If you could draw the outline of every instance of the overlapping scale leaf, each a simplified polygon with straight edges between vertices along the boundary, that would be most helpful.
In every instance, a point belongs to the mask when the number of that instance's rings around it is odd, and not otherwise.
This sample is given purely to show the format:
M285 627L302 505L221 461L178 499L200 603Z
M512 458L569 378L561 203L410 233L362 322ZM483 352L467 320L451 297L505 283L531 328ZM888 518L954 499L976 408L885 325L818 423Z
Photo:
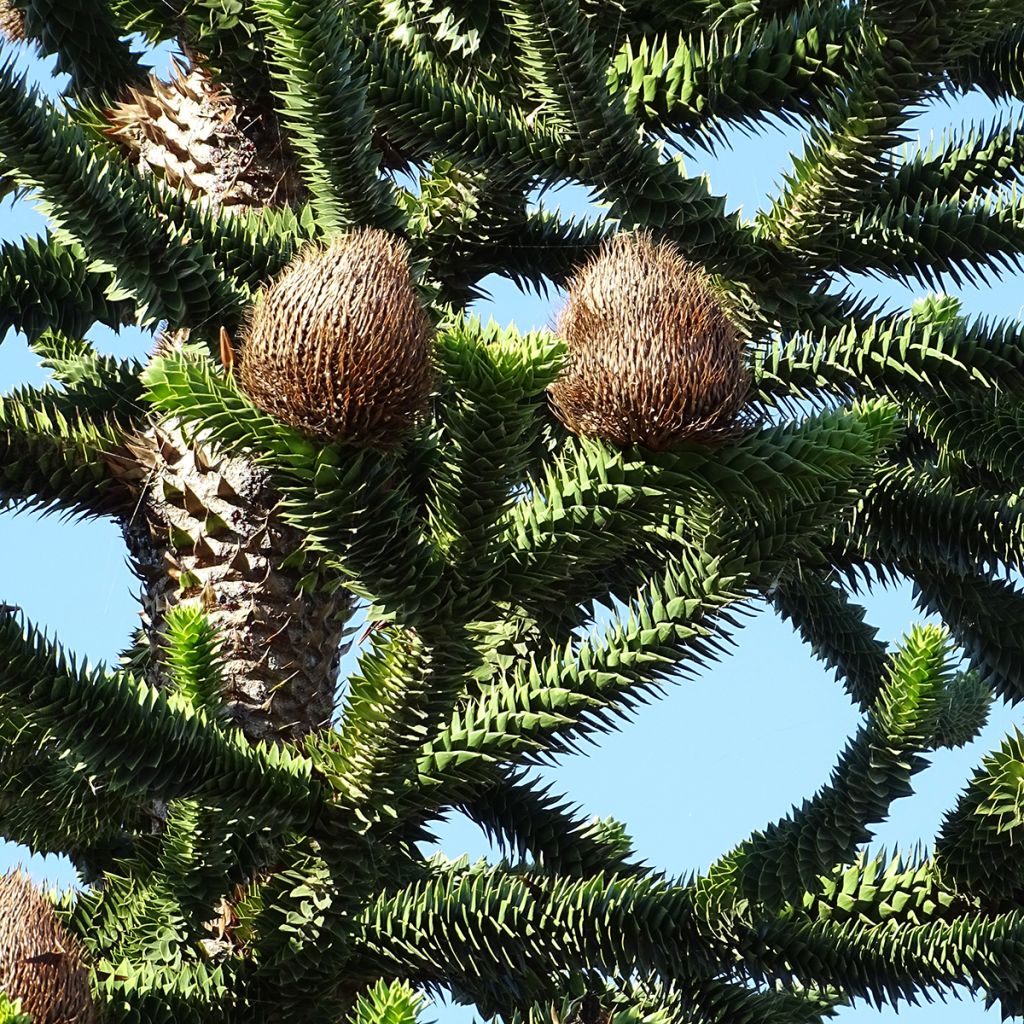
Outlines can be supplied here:
M1019 569L1024 526L1015 495L1003 500L980 488L959 487L939 470L911 465L899 465L883 470L865 493L852 518L849 545L866 558L887 562L933 565L964 573L979 572L985 574Z
M988 283L1020 268L1021 199L1015 190L964 201L910 201L902 199L867 210L855 219L845 219L843 239L836 246L836 256L849 271L873 273L902 280L915 279L930 287L941 288L947 279L958 287Z
M4 994L0 992L0 1024L32 1024L31 1017L27 1014L21 1012L21 1005L20 1000L13 1002Z
M87 935L86 944L92 957L116 961L127 961L165 969L182 969L189 960L190 946L198 941L198 935L192 934L175 894L170 877L153 871L140 870L140 864L131 864L131 874L122 874L120 864L105 873L104 886L84 893L77 898L72 925ZM212 907L206 907L206 913L211 915Z
M1020 182L1024 160L1024 119L1018 117L1015 121L994 120L990 125L972 123L958 130L949 130L926 147L919 145L902 155L898 168L880 185L889 202L926 203L961 200L968 197L981 197L990 189L1000 190Z
M276 80L275 93L282 107L282 116L302 157L301 169L322 229L336 232L359 224L394 230L402 227L404 219L394 200L393 190L378 174L379 157L371 148L371 112L366 103L366 83L361 69L346 40L347 31L337 6L317 0L258 0L254 7L269 31L266 35Z
M424 626L439 609L454 598L439 555L418 522L408 479L403 477L400 458L371 451L317 444L252 405L234 385L214 372L209 362L193 353L154 361L144 375L149 400L164 414L176 417L194 433L229 451L246 452L278 472L276 483L284 498L282 517L306 536L305 548L294 557L300 565L308 555L318 559L318 571L309 577L309 584L337 585L340 581L374 602L370 615L377 620L395 619Z
M593 255L612 229L604 222L566 216L540 208L530 211L526 200L531 176L509 170L477 169L435 158L429 176L420 176L420 195L402 194L400 200L407 211L414 255L428 259L432 275L444 286L446 297L458 304L488 294L479 282L492 273L509 279L522 288L546 294L551 285L562 286L588 256Z
M138 413L129 391L127 399L110 391L106 395L111 410L90 411L86 405L80 409L73 394L51 388L38 389L24 388L0 399L0 506L17 509L32 508L85 517L113 515L131 508L131 493L117 473L126 467L125 430Z
M28 0L24 7L26 20L25 33L36 42L44 54L56 54L56 72L70 75L72 93L78 100L98 103L115 101L124 89L145 81L145 74L138 56L123 39L124 30L116 21L108 3L103 0Z
M480 984L497 989L518 1002L553 995L554 975L567 970L602 970L622 978L629 974L638 960L663 977L690 971L700 961L701 951L695 943L686 906L685 890L667 883L634 878L595 878L579 881L533 876L518 877L501 871L484 871L419 883L373 900L360 916L359 953L386 976L404 977L418 983L451 982L470 987Z
M507 530L515 546L496 592L520 602L535 603L551 587L553 600L565 605L599 597L606 580L599 568L627 556L638 572L653 570L675 544L692 540L708 530L716 509L724 509L739 520L766 509L779 510L787 501L815 498L823 481L843 481L850 472L858 472L894 439L894 410L883 403L848 411L833 412L753 433L715 451L700 445L685 445L668 455L612 450L596 441L569 441L510 514ZM634 573L625 566L616 595L627 593L636 584ZM652 564L643 555L645 548L657 556Z
M903 139L902 129L924 84L900 42L868 29L859 40L859 68L830 103L827 123L811 130L802 156L794 158L783 192L757 220L759 234L774 239L798 259L802 272L834 264L836 239L847 231L850 201L870 192L887 171L890 149Z
M778 583L768 596L781 616L792 623L816 656L832 669L853 700L866 710L874 701L883 680L886 660L886 644L876 638L878 630L865 622L865 609L851 603L846 592L820 575L809 570Z
M1024 735L1015 728L998 749L986 756L954 808L946 816L935 843L935 860L942 877L959 888L982 897L986 906L996 909L1017 907L1024 892L1024 858L1021 854L1021 839L1024 833Z
M380 626L373 631L373 643L361 654L356 671L349 679L338 726L333 733L310 740L310 753L321 772L343 800L355 807L358 814L370 823L394 819L414 769L416 751L439 726L437 710L449 711L452 698L445 699L446 689L433 671L430 654L412 631Z
M223 685L222 642L199 606L192 603L181 603L168 611L166 617L165 662L174 690L194 708L207 712L211 718L217 717L223 706Z
M515 500L515 491L531 462L538 438L547 421L546 387L553 381L561 362L561 345L554 337L540 332L521 335L513 328L502 330L492 321L485 327L476 319L458 318L442 328L437 339L436 359L444 382L437 398L438 455L430 475L430 511L433 525L446 552L470 585L479 584L495 566L495 542L502 529L502 517Z
M256 962L251 980L253 987L271 1005L283 1007L291 1019L313 1021L324 1018L339 1020L351 1005L351 996L338 982L350 957L352 936L360 931L356 913L366 899L368 884L376 869L365 842L345 851L327 850L312 842L299 839L281 851L276 872L261 883L238 909L242 929L257 940ZM309 992L317 992L315 1005L310 1005Z
M417 1024L418 1017L424 1003L423 996L414 991L408 983L396 980L389 983L380 980L357 998L354 1008L349 1018L350 1024Z
M801 912L811 919L839 923L853 922L879 925L898 922L913 926L939 920L952 920L978 909L977 901L944 884L940 871L931 859L912 863L899 856L872 856L862 853L851 864L822 877L819 885L804 893L798 905Z
M526 84L529 100L563 129L588 141L591 152L600 152L614 146L618 140L601 136L623 125L623 120L613 121L613 108L605 101L601 69L596 52L593 34L576 0L498 0L498 7L502 12L514 43L514 61Z
M212 253L200 238L190 237L184 228L170 228L157 213L155 185L136 178L103 149L89 145L82 130L65 119L26 86L24 76L16 76L9 62L0 71L0 148L22 186L40 190L59 237L80 243L93 261L101 261L102 269L113 272L137 304L140 319L166 319L177 325L200 322L238 304L241 298L216 267Z
M920 992L935 996L953 993L955 985L1011 990L1017 987L1017 965L1024 950L1024 918L1018 911L994 915L973 913L914 926L899 927L851 922L805 922L799 919L782 917L760 923L755 932L741 941L737 951L757 977L776 979L786 986L797 984L840 988L850 997L866 999L879 1005L918 1001Z
M561 135L540 116L527 123L527 111L479 86L473 81L456 81L437 64L427 68L400 49L371 38L352 43L369 75L367 97L375 113L375 119L393 145L414 159L424 159L436 153L533 174L540 165L552 179L582 170L582 155L564 146Z
M770 404L795 398L819 401L828 396L885 394L898 398L917 395L954 394L989 388L1019 394L1024 387L1024 350L1019 322L980 320L937 325L923 324L911 318L892 317L866 322L852 322L836 328L796 334L776 340L754 355L754 400Z
M535 870L575 877L588 877L599 873L614 874L633 874L646 870L632 857L632 845L621 824L613 821L584 820L566 798L554 795L549 787L543 786L523 772L496 772L493 782L480 786L459 808L504 849L530 858Z
M104 1020L119 1024L226 1024L238 1014L252 1011L243 986L236 983L234 965L193 963L181 968L120 961L100 961L95 965L96 995L103 1008Z
M787 817L752 836L715 864L698 884L698 906L708 929L717 929L724 910L741 900L775 909L788 901L798 901L804 892L814 890L817 877L854 858L859 847L873 836L871 826L886 819L892 800L911 794L910 778L927 764L920 755L934 744L941 703L951 677L947 663L951 653L949 635L935 627L914 628L886 667L886 677L864 725L846 746L828 784Z
M1021 72L1021 55L1024 50L1024 27L1013 25L993 34L971 52L965 54L953 65L953 78L961 88L977 87L994 100L1024 95L1024 76Z
M1024 483L1024 407L1014 395L1006 396L993 390L942 396L941 400L923 401L913 406L915 425L949 457L994 475L1000 490L1015 491Z
M47 736L47 732L18 713L6 700L0 702L0 835L35 852L65 854L87 878L110 865L112 857L129 849L132 829L148 822L141 802L109 791L104 780Z
M264 100L269 97L269 76L254 15L241 0L108 0L110 8L126 31L141 33L152 44L188 38L205 64L219 80L227 80L244 98Z
M830 90L845 72L848 76L861 58L860 19L855 10L843 6L807 5L785 18L771 18L728 32L705 31L684 36L643 37L636 43L628 41L616 55L608 76L612 96L622 95L626 110L656 130L697 130L716 140L728 123L748 124L779 117L791 122L820 113Z
M449 66L458 67L460 63L471 61L481 74L493 67L498 56L508 58L509 33L493 0L469 4L456 0L395 0L380 11L381 26L388 29L390 36L411 52L427 51L437 58L446 60ZM377 13L369 3L368 12Z
M30 340L53 328L75 338L82 336L97 322L116 330L134 317L134 306L127 296L116 292L112 272L93 270L80 245L65 245L49 234L42 237L29 237L19 243L7 242L0 246L0 336L12 328L25 333Z
M821 1024L835 1002L825 994L814 991L792 993L765 988L757 989L740 982L694 976L677 976L670 985L649 979L627 985L614 986L587 976L572 979L567 994L560 998L535 1004L525 1011L516 1011L510 1024L547 1024L551 1021L585 1022L599 1020L612 1024L675 1024L680 1021L708 1024Z
M471 778L493 759L514 759L545 748L557 751L571 749L574 737L607 728L668 681L716 656L719 629L732 623L724 608L751 595L751 578L781 572L796 555L807 556L806 539L816 521L831 525L836 486L851 501L850 480L866 473L893 436L893 410L878 405L846 419L826 417L808 427L805 435L788 450L780 444L773 469L788 468L787 477L778 477L779 496L796 497L794 511L783 506L777 519L762 511L755 527L725 519L721 531L686 547L635 591L628 606L602 635L542 647L521 658L463 706L446 730L425 748L420 770L425 780ZM816 508L812 499L816 489L825 502ZM815 444L829 435L828 452Z
M1019 627L1024 611L1024 594L1015 583L970 574L964 575L938 567L914 568L915 593L919 606L930 612L939 614L961 646L981 681L1005 701L1015 704L1024 699L1024 647Z
M33 629L25 634L14 617L5 613L0 620L0 696L34 725L50 731L83 766L122 794L165 799L179 796L245 793L252 806L283 828L309 822L321 798L317 786L309 777L310 764L281 748L250 747L238 736L221 731L182 699L164 695L122 673L108 675L100 670L86 671L67 661L61 651Z
M935 746L950 749L964 746L976 739L987 722L993 694L991 688L978 671L971 670L957 673L947 685L941 704L935 732Z

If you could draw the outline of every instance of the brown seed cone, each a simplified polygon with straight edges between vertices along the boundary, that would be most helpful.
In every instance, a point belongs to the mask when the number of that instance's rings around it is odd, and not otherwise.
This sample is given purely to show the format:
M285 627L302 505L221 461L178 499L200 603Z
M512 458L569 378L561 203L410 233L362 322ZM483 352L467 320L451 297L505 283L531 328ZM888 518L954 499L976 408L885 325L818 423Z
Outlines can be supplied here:
M557 327L569 350L562 376L548 388L554 411L573 433L601 438L620 446L637 443L658 452L686 440L709 443L727 438L737 430L737 415L750 385L740 338L713 292L705 272L685 260L670 242L654 242L649 233L616 235L570 282L567 301Z
M108 110L106 134L128 148L144 173L150 172L174 188L184 187L193 197L216 208L279 206L302 198L303 188L272 111L242 108L237 101L210 79L203 70L176 65L169 83L151 75L149 89L131 89L127 100Z
M409 251L405 242L379 229L363 229L332 240L326 247L313 245L304 250L262 295L242 332L240 384L257 406L314 437L382 445L392 443L413 424L430 394L433 376L430 347L430 324L412 285L408 263Z
M20 1000L23 1012L29 1014L34 1024L91 1024L95 1019L95 1009L80 946L58 921L50 902L18 871L0 877L0 990L11 1000Z
M8 0L0 0L0 34L10 42L15 43L23 42L26 38L25 27L25 15L23 11L15 6Z

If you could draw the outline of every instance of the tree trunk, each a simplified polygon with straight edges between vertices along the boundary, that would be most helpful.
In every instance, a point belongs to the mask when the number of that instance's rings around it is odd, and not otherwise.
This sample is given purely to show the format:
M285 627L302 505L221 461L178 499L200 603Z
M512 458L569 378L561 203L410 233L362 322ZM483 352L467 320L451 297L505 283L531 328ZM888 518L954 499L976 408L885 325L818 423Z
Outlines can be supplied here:
M151 682L165 686L160 646L168 610L181 601L197 600L222 637L225 673L224 705L250 741L294 741L332 722L342 632L355 602L347 590L328 595L301 591L301 572L281 566L298 545L300 537L275 516L277 498L264 471L242 458L217 457L201 444L190 444L173 423L163 423L135 439L131 447L142 473L137 509L124 531L134 568L142 584L143 621ZM238 106L222 87L213 85L201 71L178 68L168 84L152 79L150 91L133 90L130 99L111 110L109 135L132 150L143 172L156 174L173 187L190 189L195 201L226 209L280 204L299 198L300 185L278 131L273 112ZM175 350L188 340L188 330L161 333L155 355Z

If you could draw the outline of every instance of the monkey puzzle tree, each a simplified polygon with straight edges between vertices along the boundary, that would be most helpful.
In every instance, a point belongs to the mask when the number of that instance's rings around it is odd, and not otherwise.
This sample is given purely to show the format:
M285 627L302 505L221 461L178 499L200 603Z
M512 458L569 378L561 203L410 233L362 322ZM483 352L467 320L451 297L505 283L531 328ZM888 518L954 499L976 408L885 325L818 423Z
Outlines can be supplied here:
M922 102L979 87L997 98L1021 93L1022 3L1006 0L757 4L710 0L190 0L3 0L0 28L56 56L70 83L60 105L44 101L5 64L0 76L1 187L34 194L49 217L49 233L1 251L0 316L43 356L54 384L10 393L0 404L0 487L5 505L118 520L141 584L144 623L115 669L87 670L5 605L0 622L0 835L72 859L85 886L53 906L16 875L0 881L0 1020L413 1022L424 995L440 987L506 1021L813 1022L849 1001L893 1002L970 986L1010 1015L1024 1014L1024 736L1012 735L979 768L928 851L912 861L871 855L864 847L932 750L976 736L992 694L1014 703L1024 697L1023 596L1013 581L1024 560L1024 337L1017 321L968 321L944 298L895 313L836 283L838 274L867 273L930 283L998 275L1024 248L1021 124L951 131L936 148L898 152L904 126ZM612 726L674 679L703 671L755 601L773 602L863 710L863 724L818 792L692 879L672 879L636 861L622 825L583 819L530 772ZM671 154L715 147L726 129L773 118L806 125L806 146L768 210L743 223ZM570 288L557 331L524 333L478 322L464 312L492 272L529 286ZM916 628L891 650L877 640L851 593L895 576L913 579L921 606L946 624ZM508 853L497 865L424 857L419 845L453 809L470 817ZM84 336L92 325L159 325L155 352L142 363L103 357ZM574 223L536 205L537 191L569 180L590 187L608 206L603 219ZM177 43L185 57L170 82L144 74L126 35ZM338 685L338 657L358 598L370 620L355 675Z

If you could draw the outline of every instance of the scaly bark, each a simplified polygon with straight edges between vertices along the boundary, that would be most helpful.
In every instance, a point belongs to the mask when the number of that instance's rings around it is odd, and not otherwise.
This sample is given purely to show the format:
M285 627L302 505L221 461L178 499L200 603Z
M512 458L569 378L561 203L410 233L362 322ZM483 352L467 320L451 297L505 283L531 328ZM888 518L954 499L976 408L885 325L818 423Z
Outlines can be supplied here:
M331 595L302 592L299 572L281 566L299 544L299 536L280 521L275 512L277 498L264 471L241 458L216 457L201 445L191 445L173 423L165 423L132 440L132 451L143 472L138 511L124 529L134 568L142 584L143 623L152 682L164 685L159 649L167 611L180 601L198 599L223 639L225 656L225 706L250 740L296 740L331 723L343 627L353 609L353 597L343 590ZM143 173L151 173L214 208L236 209L293 202L301 197L301 186L273 113L237 103L199 69L177 68L168 84L152 79L150 91L135 90L110 112L110 136L131 149ZM188 330L161 333L154 355L172 351L187 342Z

